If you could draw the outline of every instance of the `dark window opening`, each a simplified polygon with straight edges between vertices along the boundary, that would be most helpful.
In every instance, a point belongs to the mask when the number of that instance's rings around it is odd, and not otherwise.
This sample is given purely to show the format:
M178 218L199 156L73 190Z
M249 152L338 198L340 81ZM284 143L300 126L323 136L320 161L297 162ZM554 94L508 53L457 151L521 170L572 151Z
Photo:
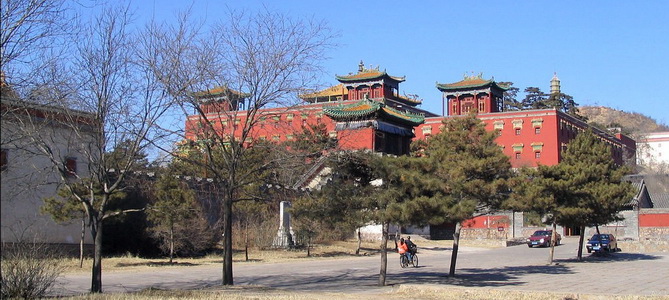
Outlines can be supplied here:
M65 165L65 169L69 177L75 177L77 173L77 163L76 158L68 157L70 158L66 158Z
M8 150L6 149L2 149L1 154L1 167L0 167L2 171L6 170L8 165Z

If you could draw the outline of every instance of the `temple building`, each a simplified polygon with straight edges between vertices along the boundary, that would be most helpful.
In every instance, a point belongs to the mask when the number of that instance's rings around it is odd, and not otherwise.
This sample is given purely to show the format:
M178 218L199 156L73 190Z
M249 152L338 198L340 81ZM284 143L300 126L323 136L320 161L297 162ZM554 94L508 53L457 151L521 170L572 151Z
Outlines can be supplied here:
M330 136L337 138L341 150L366 149L378 152L399 155L408 154L411 141L428 139L441 131L443 118L455 118L472 113L485 123L486 129L499 131L497 142L509 159L513 168L534 167L541 165L555 165L561 161L561 152L578 133L590 128L606 143L610 145L613 159L619 164L634 163L636 148L635 141L619 133L613 134L592 127L578 118L555 108L503 111L504 92L509 88L491 79L485 80L481 74L466 76L461 80L451 83L437 83L435 88L442 92L442 115L420 109L421 100L400 94L400 84L405 81L405 77L392 76L378 68L366 67L361 61L356 73L335 76L339 84L323 90L301 95L304 104L288 108L275 108L262 110L261 124L252 130L251 139L268 140L276 142L290 141L306 125L322 124ZM492 227L496 235L524 236L522 219L518 227L515 213L506 215L486 216L471 220L463 226L473 232L480 230L489 232ZM203 99L201 106L203 111L229 110L244 111L244 95L221 87L198 95ZM245 121L246 114L222 114L217 117L228 116L216 130L227 130L233 134L239 134L230 123L237 124ZM186 124L187 138L196 140L201 116L189 116ZM441 226L431 226L427 232L413 232L417 234L435 236L447 236L453 225L445 224ZM560 94L560 81L555 74L551 81L551 94ZM571 228L564 228L563 235L578 234Z

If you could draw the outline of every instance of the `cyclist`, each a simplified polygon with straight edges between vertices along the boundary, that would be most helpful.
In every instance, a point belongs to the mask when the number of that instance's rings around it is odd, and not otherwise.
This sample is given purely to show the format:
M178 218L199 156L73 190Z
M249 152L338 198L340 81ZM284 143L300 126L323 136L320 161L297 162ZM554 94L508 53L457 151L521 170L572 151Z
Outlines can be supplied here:
M405 244L407 245L409 256L409 261L411 261L411 257L417 252L417 245L411 241L411 237L409 236L406 237Z
M400 241L398 245L398 252L400 255L404 255L409 254L409 250L407 245L405 242L404 238L400 238ZM408 256L407 258L409 258Z
M410 264L412 261L412 254L410 250L409 245L405 240L406 239L402 238L401 237L400 242L398 245L398 251L400 255L406 255L407 259L407 260Z

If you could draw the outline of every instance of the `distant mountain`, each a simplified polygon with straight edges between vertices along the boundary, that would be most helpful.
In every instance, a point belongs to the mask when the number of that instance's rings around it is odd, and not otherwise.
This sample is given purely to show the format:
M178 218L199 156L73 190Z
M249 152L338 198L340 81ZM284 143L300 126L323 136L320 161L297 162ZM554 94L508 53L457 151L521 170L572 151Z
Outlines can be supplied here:
M620 127L624 133L633 135L633 136L644 133L663 131L669 131L669 125L659 123L653 119L642 114L622 111L602 106L582 106L578 108L580 114L588 118L588 123L601 128L604 129L612 127Z

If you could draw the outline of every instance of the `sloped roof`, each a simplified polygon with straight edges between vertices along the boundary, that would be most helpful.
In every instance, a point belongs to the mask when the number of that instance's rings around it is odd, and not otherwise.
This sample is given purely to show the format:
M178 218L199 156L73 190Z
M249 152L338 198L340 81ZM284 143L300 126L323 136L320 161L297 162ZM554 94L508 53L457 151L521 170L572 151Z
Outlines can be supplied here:
M195 92L194 95L197 97L207 98L211 97L215 97L223 95L226 96L230 95L231 96L233 95L241 98L248 97L249 95L245 93L228 88L224 86L219 86L208 90L204 91Z
M381 102L366 100L362 100L357 102L345 105L324 106L323 111L326 115L335 120L348 120L369 117L377 113L381 113L383 117L410 124L415 126L423 123L425 119L424 116L408 112L403 112L388 106Z
M338 96L343 96L347 94L347 90L342 83L336 85L313 93L300 95L300 98L304 98L302 99L309 98L325 97Z
M493 79L487 80L483 79L481 74L473 76L469 76L465 75L463 80L453 83L447 83L443 84L437 83L436 86L440 91L452 91L464 89L484 87L493 86L506 91L509 87L498 85Z

